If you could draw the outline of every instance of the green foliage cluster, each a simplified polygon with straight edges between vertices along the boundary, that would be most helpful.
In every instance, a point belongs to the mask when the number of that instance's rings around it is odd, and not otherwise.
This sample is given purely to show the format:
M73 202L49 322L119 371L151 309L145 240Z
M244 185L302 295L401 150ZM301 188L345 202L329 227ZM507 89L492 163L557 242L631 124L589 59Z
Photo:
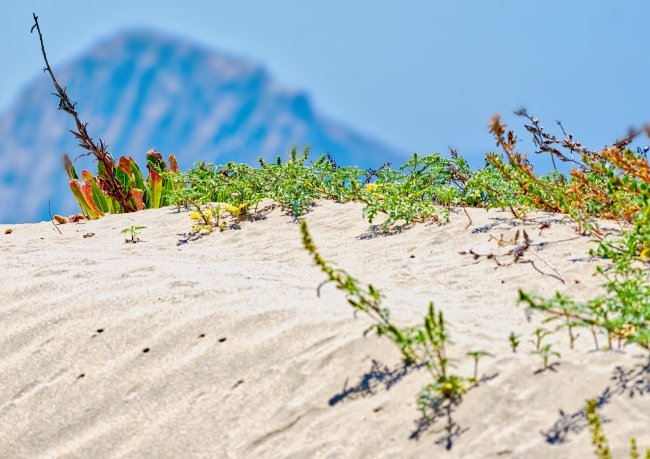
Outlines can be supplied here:
M590 254L609 261L595 270L603 279L603 293L585 302L578 302L568 296L557 292L551 299L519 290L519 301L528 305L527 314L540 310L548 316L545 322L560 321L558 329L567 328L571 349L578 336L574 332L575 327L587 328L592 334L596 349L600 349L597 335L604 334L607 339L606 349L611 349L615 339L620 347L633 343L650 352L650 284L648 267L650 246L650 167L647 158L648 147L634 151L627 147L642 131L631 131L628 136L599 151L589 151L562 129L565 138L560 140L545 132L539 121L522 110L515 113L531 121L525 128L532 134L539 153L549 153L554 160L571 162L569 178L556 170L544 176L537 175L525 155L515 151L516 137L512 131L506 132L497 115L493 119L490 128L503 152L489 154L487 159L515 189L512 201L507 203L514 216L519 217L529 210L543 210L568 214L577 224L577 231L594 236L598 242L597 248L590 250ZM590 401L587 406L587 417L592 433L596 456L603 458L612 458L596 409L596 401ZM541 346L541 341L548 332L544 329L537 329L534 353L540 354L544 360L544 368L548 367L548 358L552 355L560 356L547 344ZM628 226L618 235L602 232L596 218L614 219ZM631 441L631 458L640 458L634 437ZM515 333L509 337L514 352L518 343ZM555 146L570 150L568 155L561 153ZM646 126L645 131L650 138L650 127ZM576 161L575 154L580 154L580 159ZM645 456L650 459L650 449Z
M165 176L175 184L170 194L170 202L179 205L190 205L198 210L203 205L210 203L223 203L238 209L240 217L256 206L262 199L269 198L281 204L296 218L301 217L316 199L329 199L344 202L356 201L366 204L362 214L372 223L378 214L386 215L383 225L385 231L400 220L406 224L418 222L437 221L442 217L448 221L450 205L492 205L489 193L484 191L481 180L493 180L492 188L501 190L501 185L493 175L479 174L479 179L472 180L472 173L464 159L459 157L448 159L438 155L420 156L416 154L396 171L387 164L376 170L361 170L357 167L338 167L329 155L324 155L310 165L306 165L309 152L306 148L300 157L295 149L284 163L279 156L274 163L267 163L260 158L260 169L244 164L231 162L224 165L201 164L185 173L169 173Z
M531 124L526 126L538 148L537 153L549 153L552 159L571 163L569 177L556 170L542 177L535 173L526 156L515 151L516 137L512 131L506 132L497 115L493 119L490 128L502 150L501 154L496 153L488 154L487 160L514 189L513 197L506 203L515 217L519 217L529 210L543 210L568 214L577 224L576 231L594 236L598 242L597 248L590 250L590 254L609 262L598 267L596 272L603 278L603 293L585 302L578 302L568 296L557 292L551 299L519 290L520 301L528 305L527 314L540 310L548 316L545 322L560 321L558 329L567 328L571 349L578 336L573 332L577 326L591 331L596 349L599 349L598 334L605 334L607 341L606 349L611 349L616 339L619 348L632 343L650 351L650 287L648 266L650 245L650 167L647 158L648 147L634 151L627 147L642 131L631 131L628 136L599 151L590 151L578 142L558 123L565 137L561 140L545 132L539 121L522 110L515 114L526 118ZM596 401L587 404L587 417L592 433L596 457L612 458L596 409ZM540 344L547 331L538 328L535 353L540 354L544 360L544 368L548 367L548 358L552 355L560 356L547 345ZM602 232L596 218L616 220L628 226L618 235ZM631 458L639 458L635 438L631 442ZM509 337L514 352L518 343L515 333ZM644 131L650 138L650 127L645 126ZM568 154L561 153L558 148L568 149ZM650 458L650 449L645 456Z
M161 154L153 149L146 153L148 176L144 180L140 167L132 158L121 157L118 163L110 163L110 171L106 171L106 165L102 162L98 162L97 176L87 171L83 171L81 181L74 166L67 155L63 156L64 166L70 180L70 187L72 192L79 204L82 218L95 219L102 217L107 213L122 213L153 208L159 208L170 204L170 194L174 186L173 181L169 178L168 173L175 174L179 172L174 155L170 155L168 160L170 165L169 171ZM102 177L111 176L119 188L122 201L113 196L105 191L105 181Z

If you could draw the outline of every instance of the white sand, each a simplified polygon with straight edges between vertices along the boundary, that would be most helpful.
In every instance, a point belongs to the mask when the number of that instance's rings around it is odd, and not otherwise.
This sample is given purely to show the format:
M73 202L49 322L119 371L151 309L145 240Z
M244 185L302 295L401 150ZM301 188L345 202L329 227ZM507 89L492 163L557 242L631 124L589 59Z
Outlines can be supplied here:
M168 208L107 217L96 221L61 226L61 236L50 223L0 226L0 324L0 458L396 458L446 457L463 458L566 458L593 457L589 431L567 433L562 444L550 444L540 432L552 429L562 409L568 416L582 409L586 400L618 386L611 378L616 364L629 368L648 362L647 353L632 346L621 352L593 352L593 338L584 328L574 350L570 350L565 330L548 340L563 354L557 370L536 374L542 359L530 354L529 334L542 322L539 314L528 324L522 305L516 306L518 288L551 296L557 290L585 299L600 293L601 278L592 276L598 262L585 254L594 244L552 214L535 214L536 221L514 222L507 212L468 209L475 223L469 229L463 212L452 213L450 225L420 224L392 236L377 235L361 216L362 205L320 201L305 217L321 254L362 281L380 288L396 322L406 325L419 323L431 299L446 315L454 343L447 352L458 360L457 372L470 377L474 364L464 353L479 348L497 355L481 361L480 373L497 377L468 392L452 413L453 427L441 418L422 432L418 440L410 438L420 417L415 404L416 394L429 380L426 371L414 371L390 385L369 377L373 360L399 373L400 355L388 339L361 335L371 322L360 314L356 319L342 292L329 283L317 298L316 289L324 277L302 246L298 225L282 210L264 202L263 220L239 223L239 227L180 244L192 226L187 213ZM612 395L601 411L615 457L628 457L630 436L637 435L641 448L650 447L650 388L642 396ZM569 280L567 286L523 263L497 269L494 261L458 255L463 250L507 252L488 237L502 232L507 239L523 226L535 243L558 241L537 250ZM125 244L121 230L129 225L144 225L140 244ZM512 354L506 337L512 331L524 334L518 354ZM551 219L554 223L539 237L539 223ZM551 270L529 253L525 256L547 273ZM445 448L449 430L455 433L450 451ZM365 375L369 385L359 386Z

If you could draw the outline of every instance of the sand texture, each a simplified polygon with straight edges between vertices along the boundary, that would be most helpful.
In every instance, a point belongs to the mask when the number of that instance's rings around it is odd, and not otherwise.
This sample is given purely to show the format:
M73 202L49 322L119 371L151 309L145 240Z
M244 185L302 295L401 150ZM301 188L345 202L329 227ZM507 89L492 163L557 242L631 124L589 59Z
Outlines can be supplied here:
M480 373L492 379L467 393L448 415L418 429L417 392L430 381L427 371L404 369L399 352L388 339L362 334L371 323L366 316L354 314L343 293L330 284L316 290L325 277L302 246L299 227L282 208L265 200L256 221L240 221L224 232L189 238L189 214L168 207L62 226L60 236L51 223L0 226L0 382L0 458L593 458L590 433L580 412L588 398L606 397L601 411L615 458L629 457L629 438L636 435L642 448L650 447L650 369L647 353L631 345L623 351L595 351L592 336L585 328L572 351L565 330L548 339L563 356L553 371L540 372L541 358L531 354L530 334L545 317L536 314L529 324L522 305L517 306L518 288L551 296L557 290L585 300L600 292L601 278L592 276L599 262L586 254L594 242L575 233L573 224L554 214L531 214L526 222L513 220L508 212L469 209L474 224L466 229L468 220L461 209L452 213L450 224L420 224L386 235L362 218L362 205L319 201L305 217L320 253L364 283L380 288L394 320L402 326L419 324L430 300L447 315L452 343L447 353L457 359L455 372L471 377L474 362L464 353L481 348L497 356L481 360ZM567 284L538 272L530 262L497 267L493 260L475 260L459 251L506 252L511 246L500 247L489 236L512 238L517 229L527 229L538 253L567 279ZM145 225L138 244L126 244L120 230L131 225ZM511 352L507 337L512 330L523 335L519 353ZM613 378L617 366L639 373L631 382ZM525 257L546 273L553 271L528 252ZM538 228L544 220L552 223L540 236Z

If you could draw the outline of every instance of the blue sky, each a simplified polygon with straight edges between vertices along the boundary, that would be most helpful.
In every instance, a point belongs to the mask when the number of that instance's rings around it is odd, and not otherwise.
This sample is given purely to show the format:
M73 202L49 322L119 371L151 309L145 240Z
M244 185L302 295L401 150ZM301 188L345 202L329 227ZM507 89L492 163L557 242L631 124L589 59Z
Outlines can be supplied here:
M39 15L51 64L56 67L102 38L126 28L147 27L187 37L195 41L263 64L282 85L308 91L318 111L395 146L422 153L446 152L449 145L478 164L484 153L495 147L486 127L492 113L500 112L521 137L527 139L522 121L511 114L523 105L554 133L557 118L583 144L596 149L623 136L629 128L650 121L650 64L648 60L650 1L509 1L339 0L317 1L253 0L110 0L2 0L0 10L0 111L7 108L22 87L39 73L42 63L36 35L29 35L32 10Z

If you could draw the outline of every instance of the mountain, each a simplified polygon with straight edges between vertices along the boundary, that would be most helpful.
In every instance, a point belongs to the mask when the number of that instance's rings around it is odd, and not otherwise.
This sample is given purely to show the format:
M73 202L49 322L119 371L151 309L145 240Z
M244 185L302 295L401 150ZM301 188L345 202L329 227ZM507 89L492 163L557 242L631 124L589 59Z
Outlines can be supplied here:
M198 161L221 163L236 161L257 165L259 156L271 161L278 155L286 158L292 147L310 146L312 161L328 151L340 165L378 166L387 160L401 164L406 154L330 120L316 112L308 96L303 92L284 89L272 79L262 66L206 48L178 38L151 31L131 31L122 33L97 44L77 59L53 69L57 79L77 105L81 120L88 123L88 132L96 141L100 138L107 142L114 157L131 156L142 165L146 151L154 147L165 156L174 152L183 171ZM83 153L69 130L75 126L69 114L57 110L51 80L44 74L24 89L12 106L0 118L0 223L29 222L48 220L48 201L52 196L52 212L67 215L79 210L69 189L67 177L61 165L61 155L66 152L73 158ZM96 167L88 157L77 159L76 168L96 172Z

